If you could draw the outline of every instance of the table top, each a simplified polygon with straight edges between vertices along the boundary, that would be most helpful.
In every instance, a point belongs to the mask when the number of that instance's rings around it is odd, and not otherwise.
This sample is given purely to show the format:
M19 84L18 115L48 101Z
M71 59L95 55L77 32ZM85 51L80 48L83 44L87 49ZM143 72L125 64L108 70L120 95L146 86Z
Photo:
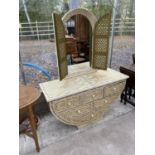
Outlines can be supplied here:
M23 108L27 107L32 104L40 97L40 93L39 90L31 86L20 85L19 88L19 109L23 109Z
M58 99L84 91L95 88L105 85L125 80L129 77L128 76L117 71L115 71L109 68L106 70L99 70L93 69L90 67L88 62L84 63L83 63L76 65L72 65L68 67L68 73L69 73L62 81L58 80L49 81L44 83L42 83L41 82L40 87L45 97L47 102Z
M123 68L127 70L129 70L133 72L135 72L135 64L130 64L132 65L128 65L120 66Z

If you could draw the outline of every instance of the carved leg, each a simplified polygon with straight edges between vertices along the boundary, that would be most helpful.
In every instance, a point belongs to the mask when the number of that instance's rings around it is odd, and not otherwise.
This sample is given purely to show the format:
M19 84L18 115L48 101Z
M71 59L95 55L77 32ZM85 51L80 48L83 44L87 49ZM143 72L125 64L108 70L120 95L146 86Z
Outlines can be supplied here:
M31 107L30 105L28 109L29 113L29 117L32 131L32 133L35 143L37 152L41 151L40 150L39 143L38 144L38 139L36 131L36 124L33 112L32 108L32 104Z

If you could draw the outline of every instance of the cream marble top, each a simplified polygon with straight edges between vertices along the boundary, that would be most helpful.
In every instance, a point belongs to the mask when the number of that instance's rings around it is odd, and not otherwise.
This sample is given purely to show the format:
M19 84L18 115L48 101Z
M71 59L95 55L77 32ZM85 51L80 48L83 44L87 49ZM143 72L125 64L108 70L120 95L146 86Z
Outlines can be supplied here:
M42 91L45 96L47 102L48 102L64 97L78 93L79 93L86 90L92 89L97 87L102 86L120 81L124 80L128 78L128 76L121 73L112 69L108 68L107 71L93 69L89 67L89 63L87 61L86 63L82 63L77 65L73 65L68 67L68 72L69 72L68 76L61 81L60 80L56 80L50 81L43 83L40 84L40 87Z

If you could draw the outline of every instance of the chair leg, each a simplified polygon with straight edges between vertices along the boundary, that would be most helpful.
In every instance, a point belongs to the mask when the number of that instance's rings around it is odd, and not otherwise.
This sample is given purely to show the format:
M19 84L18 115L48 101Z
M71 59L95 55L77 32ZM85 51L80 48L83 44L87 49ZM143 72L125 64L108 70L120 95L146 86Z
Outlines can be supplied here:
M129 88L129 100L131 98L132 94L132 88Z
M125 91L124 100L124 105L126 105L127 99L127 94L128 96L127 90L128 92L127 87L125 87Z
M120 99L120 102L123 102L124 98L124 91L123 91L120 97L121 101Z
M36 131L36 124L33 112L33 110L32 106L29 106L29 116L31 127L34 140L35 141L37 153L38 152L40 151L39 142L38 144L38 139Z

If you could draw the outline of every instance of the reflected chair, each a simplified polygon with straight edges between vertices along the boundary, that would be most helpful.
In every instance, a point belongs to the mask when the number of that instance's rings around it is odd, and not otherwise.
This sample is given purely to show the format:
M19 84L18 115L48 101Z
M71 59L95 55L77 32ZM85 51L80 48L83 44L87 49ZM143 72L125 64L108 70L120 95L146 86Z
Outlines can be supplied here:
M86 60L86 59L80 56L79 53L78 49L77 48L77 42L76 38L75 38L71 36L70 37L66 37L66 44L67 54L70 55L71 63L71 64L75 64L85 62Z

